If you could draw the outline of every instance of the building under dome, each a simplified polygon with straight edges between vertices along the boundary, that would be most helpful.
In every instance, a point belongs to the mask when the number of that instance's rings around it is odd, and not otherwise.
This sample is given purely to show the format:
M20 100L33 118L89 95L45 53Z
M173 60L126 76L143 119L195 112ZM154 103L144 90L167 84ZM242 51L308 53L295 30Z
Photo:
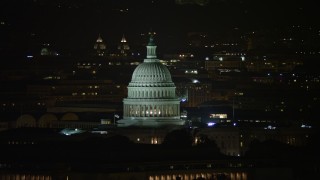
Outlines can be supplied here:
M123 100L124 105L123 112L123 119L118 121L118 126L121 127L133 126L144 127L159 127L177 125L184 125L184 120L180 120L180 102L176 95L176 88L171 78L171 75L167 67L160 62L156 55L156 46L153 40L153 34L151 34L147 48L147 56L143 63L137 66L133 73L131 81L128 86L128 97Z

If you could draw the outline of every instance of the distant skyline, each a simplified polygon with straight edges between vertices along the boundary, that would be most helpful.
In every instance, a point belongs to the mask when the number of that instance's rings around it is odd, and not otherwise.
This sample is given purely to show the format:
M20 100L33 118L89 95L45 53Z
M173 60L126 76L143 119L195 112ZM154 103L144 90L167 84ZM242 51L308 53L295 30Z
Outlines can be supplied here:
M67 1L61 0L52 1L48 0L26 0L22 1L14 0L3 0L1 3L1 12L0 16L1 26L1 46L10 46L14 47L16 43L20 41L20 45L36 43L51 43L63 48L84 48L91 47L100 32L107 45L114 45L121 40L122 34L126 35L127 39L130 44L140 40L139 34L148 32L150 28L158 33L162 40L170 42L170 38L180 39L188 32L205 32L227 36L227 32L235 28L244 31L282 27L293 25L301 25L319 27L318 18L320 14L316 9L315 2L309 2L301 0L282 0L278 1L274 0L209 0L207 4L203 6L196 4L179 4L174 0L140 0L136 1L128 0L107 1L99 0L71 0Z

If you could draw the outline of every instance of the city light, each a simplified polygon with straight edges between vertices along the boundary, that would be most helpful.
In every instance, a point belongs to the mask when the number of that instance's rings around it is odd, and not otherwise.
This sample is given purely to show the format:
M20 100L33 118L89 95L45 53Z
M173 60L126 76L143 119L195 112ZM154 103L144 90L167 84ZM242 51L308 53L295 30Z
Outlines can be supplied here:
M112 1L61 1L31 0L21 2L5 0L1 5L0 76L1 85L0 98L0 144L1 148L0 163L0 179L42 179L51 180L55 178L72 179L79 177L90 179L100 178L137 179L144 177L150 180L176 179L317 179L319 172L319 138L320 76L318 62L320 58L320 33L319 22L320 12L316 1L293 1L206 0L134 1L130 0Z

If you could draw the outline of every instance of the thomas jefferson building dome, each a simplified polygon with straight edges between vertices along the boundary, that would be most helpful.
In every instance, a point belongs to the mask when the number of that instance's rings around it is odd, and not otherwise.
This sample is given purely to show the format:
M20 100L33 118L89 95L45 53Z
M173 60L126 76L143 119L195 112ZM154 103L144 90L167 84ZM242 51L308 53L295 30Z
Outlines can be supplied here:
M142 64L136 67L133 73L131 81L128 86L128 97L124 99L123 119L118 122L118 126L150 126L155 127L173 125L182 125L185 123L180 118L180 102L175 93L175 86L171 79L171 75L167 67L159 62L156 55L156 47L153 41L153 36L151 36L147 47L147 57Z

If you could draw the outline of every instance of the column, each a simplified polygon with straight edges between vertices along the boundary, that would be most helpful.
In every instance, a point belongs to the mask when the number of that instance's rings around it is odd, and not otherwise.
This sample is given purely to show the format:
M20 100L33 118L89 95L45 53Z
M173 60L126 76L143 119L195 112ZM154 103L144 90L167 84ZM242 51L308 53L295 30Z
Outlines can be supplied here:
M146 109L145 105L143 105L143 115L141 116L145 117L146 115L146 111L145 113Z
M164 117L164 113L163 109L164 109L162 104L161 106L161 117Z
M125 108L125 116L128 116L128 105L126 103Z
M155 115L154 111L156 107L154 106L156 105L152 105L152 117L154 117L154 113Z

